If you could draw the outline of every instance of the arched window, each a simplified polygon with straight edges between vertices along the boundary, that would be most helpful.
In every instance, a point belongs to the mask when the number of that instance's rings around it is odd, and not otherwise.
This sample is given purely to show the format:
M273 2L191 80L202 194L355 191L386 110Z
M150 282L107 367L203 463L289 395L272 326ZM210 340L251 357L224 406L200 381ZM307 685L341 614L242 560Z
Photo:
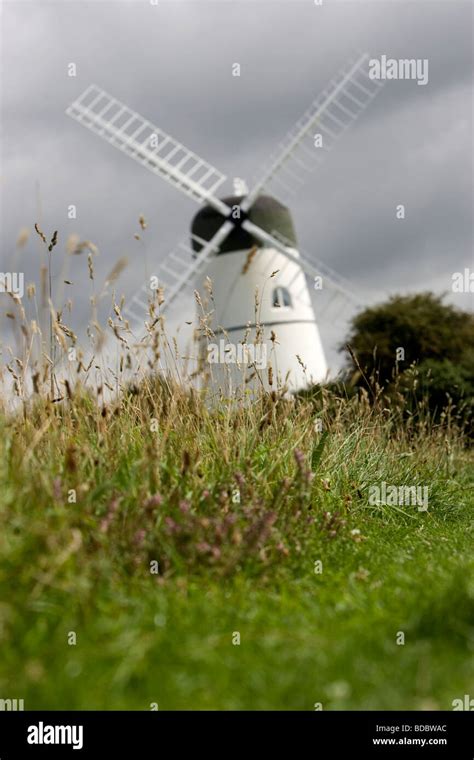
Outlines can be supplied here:
M281 308L285 307L289 308L292 307L292 300L289 292L287 288L281 286L277 286L273 291L273 307Z

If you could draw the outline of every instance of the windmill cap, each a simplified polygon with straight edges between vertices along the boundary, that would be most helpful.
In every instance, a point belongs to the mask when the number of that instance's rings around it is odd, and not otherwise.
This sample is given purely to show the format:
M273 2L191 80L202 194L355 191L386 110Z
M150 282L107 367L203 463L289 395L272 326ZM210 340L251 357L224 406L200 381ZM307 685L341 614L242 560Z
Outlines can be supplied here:
M246 218L270 234L276 233L283 236L296 248L296 238L293 223L289 209L271 196L262 195L258 197L245 216L243 211L240 219L228 218L235 223L235 227L221 245L219 254L251 249L254 245L261 246L260 242L240 226ZM225 218L211 206L205 205L194 217L191 226L192 234L204 240L209 241L221 227ZM239 206L245 196L231 196L221 199L230 207ZM203 246L197 241L192 238L192 247L195 252L199 252Z

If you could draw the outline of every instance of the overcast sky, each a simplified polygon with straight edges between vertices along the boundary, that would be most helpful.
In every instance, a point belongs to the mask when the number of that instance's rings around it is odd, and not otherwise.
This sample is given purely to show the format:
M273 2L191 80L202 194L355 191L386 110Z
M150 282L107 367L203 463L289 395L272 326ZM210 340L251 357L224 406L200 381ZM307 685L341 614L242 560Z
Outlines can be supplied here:
M208 0L159 0L157 7L148 0L102 2L2 0L2 270L10 272L18 231L39 221L47 236L57 229L60 243L54 253L56 287L60 287L64 242L72 232L95 243L101 251L95 262L98 280L103 279L120 256L127 256L129 265L119 280L118 290L130 296L143 283L145 256L150 272L184 234L198 205L63 114L65 107L93 81L219 168L229 179L221 194L230 193L234 176L244 177L249 184L282 138L326 84L356 50L366 50L373 56L429 59L429 83L422 87L414 81L391 81L292 200L291 208L300 245L349 281L355 293L366 302L381 300L389 293L426 290L451 291L452 273L474 267L472 219L473 189L472 106L472 2L324 0L321 8L311 0L268 1ZM85 257L71 257L70 275L76 329L86 321L90 291ZM34 234L22 250L15 270L25 271L26 281L38 281L39 252ZM336 346L344 334L333 317L330 325L321 324L323 343L334 367ZM449 293L448 298L463 308L473 308L473 295ZM133 239L142 213L149 224L141 242ZM406 220L396 220L396 204L406 205ZM68 205L77 205L77 220L67 219ZM232 77L232 63L241 64L241 77ZM72 61L77 67L77 77L69 77L67 68Z

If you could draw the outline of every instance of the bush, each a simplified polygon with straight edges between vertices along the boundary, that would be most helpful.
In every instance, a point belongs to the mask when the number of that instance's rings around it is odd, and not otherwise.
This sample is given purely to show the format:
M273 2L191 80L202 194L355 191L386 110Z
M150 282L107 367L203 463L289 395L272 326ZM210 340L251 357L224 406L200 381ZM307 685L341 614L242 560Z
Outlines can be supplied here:
M434 418L439 419L445 408L450 405L464 424L472 424L474 405L474 316L442 302L442 297L429 293L406 296L394 296L386 303L366 309L354 318L345 348L349 347L349 355L342 382L349 388L366 387L381 389L389 397L401 392L409 413L424 398Z

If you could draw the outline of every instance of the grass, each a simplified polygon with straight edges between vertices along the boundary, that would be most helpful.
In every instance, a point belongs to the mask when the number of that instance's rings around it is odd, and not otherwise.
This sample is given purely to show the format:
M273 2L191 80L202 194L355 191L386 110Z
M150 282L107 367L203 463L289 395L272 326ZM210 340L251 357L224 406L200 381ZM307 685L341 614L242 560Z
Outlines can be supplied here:
M210 406L199 396L149 378L105 403L78 387L56 404L38 394L14 415L3 413L0 443L0 583L0 697L24 698L26 709L152 709L252 709L451 709L452 701L472 692L474 668L473 454L447 416L438 426L421 416L403 421L395 410L362 398L340 399L330 394L290 402L275 392L238 408L226 400ZM421 513L415 506L371 506L368 497L369 486L381 483L429 486L429 510Z
M111 303L107 323L118 344L115 360L103 356L107 331L98 321L108 294L125 264L120 260L97 289L94 270L95 244L77 239L68 244L69 254L86 253L92 310L87 332L90 344L86 358L68 321L70 302L54 310L51 288L27 286L27 304L14 295L10 318L16 350L4 350L11 382L2 385L0 419L0 699L24 699L26 709L302 709L452 709L452 701L472 693L474 672L473 447L459 430L459 411L451 406L434 422L423 403L406 406L402 395L381 396L372 379L358 396L342 397L337 387L289 400L268 374L260 392L239 401L206 396L206 366L200 366L202 391L192 390L176 344L167 340L161 310L165 295L159 288L150 304L145 340L137 342L122 313L123 301ZM371 504L371 486L387 485L429 488L429 510L401 504ZM199 336L211 340L212 287L209 283L204 301L197 295ZM46 253L51 254L57 240L35 229ZM51 255L42 274L51 280ZM168 379L156 370L166 365Z

